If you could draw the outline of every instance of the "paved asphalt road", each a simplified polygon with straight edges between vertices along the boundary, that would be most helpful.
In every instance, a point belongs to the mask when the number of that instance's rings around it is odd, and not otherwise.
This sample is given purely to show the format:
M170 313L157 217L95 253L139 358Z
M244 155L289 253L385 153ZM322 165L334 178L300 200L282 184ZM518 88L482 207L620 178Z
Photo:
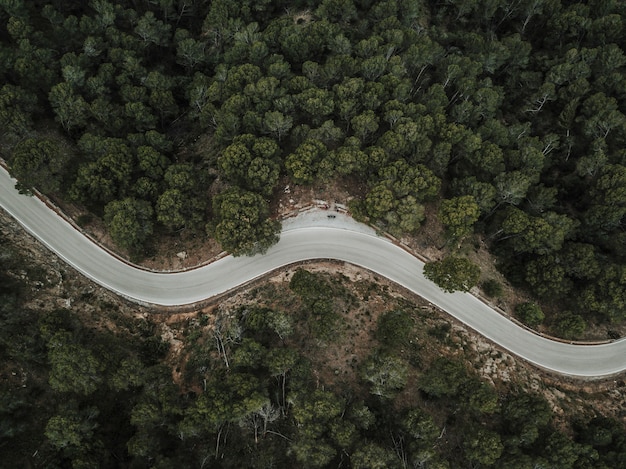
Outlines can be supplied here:
M137 302L169 306L190 304L227 291L282 266L309 259L336 259L358 265L384 276L418 294L505 349L538 366L561 374L582 377L603 377L626 371L626 339L603 345L572 345L545 339L517 325L492 309L470 294L462 293L445 293L423 277L423 263L384 238L379 237L370 229L338 214L333 220L321 213L302 215L285 223L280 241L267 254L240 258L229 256L201 268L179 273L154 273L134 268L120 261L82 235L37 198L20 195L14 188L14 183L5 170L0 167L0 205L31 233L61 258L88 277L106 288Z

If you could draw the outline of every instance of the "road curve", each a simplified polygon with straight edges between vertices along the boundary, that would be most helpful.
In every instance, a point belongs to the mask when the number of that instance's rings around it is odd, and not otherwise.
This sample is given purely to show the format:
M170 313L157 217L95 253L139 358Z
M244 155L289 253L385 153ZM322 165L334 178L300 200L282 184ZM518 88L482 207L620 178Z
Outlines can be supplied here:
M319 214L300 216L285 222L280 241L264 255L236 258L229 256L197 269L173 273L155 273L135 268L121 261L88 239L37 198L20 195L14 188L15 181L0 166L0 205L33 235L66 262L97 283L133 301L164 306L175 306L195 303L225 292L276 269L300 261L316 259L334 259L347 262L363 267L389 279L423 297L503 348L537 366L559 374L585 378L600 378L618 374L626 370L626 339L602 345L573 345L546 339L524 329L492 309L472 295L465 293L445 293L423 277L423 263L386 239L375 235L374 231L341 215L331 219Z

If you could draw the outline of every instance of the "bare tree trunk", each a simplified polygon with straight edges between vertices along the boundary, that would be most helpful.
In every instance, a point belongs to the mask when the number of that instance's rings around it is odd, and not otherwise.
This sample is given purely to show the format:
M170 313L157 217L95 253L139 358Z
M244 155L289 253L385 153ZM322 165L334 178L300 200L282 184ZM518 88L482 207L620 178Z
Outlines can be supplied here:
M286 415L286 408L285 393L286 373L283 373L282 378L282 402L283 416Z
M222 430L222 427L220 426L217 436L216 441L215 457L216 461L218 459L220 442Z
M220 330L216 330L214 334L215 335L217 350L218 348L218 353L223 359L225 363L226 368L229 368L229 363L227 355L221 334Z

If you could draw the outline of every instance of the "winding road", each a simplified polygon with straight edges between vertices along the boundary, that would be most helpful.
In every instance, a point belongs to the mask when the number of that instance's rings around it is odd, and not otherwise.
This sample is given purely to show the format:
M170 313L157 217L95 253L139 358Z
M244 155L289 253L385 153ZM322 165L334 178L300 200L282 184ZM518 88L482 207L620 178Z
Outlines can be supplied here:
M317 259L333 259L343 261L365 268L389 279L419 295L503 348L537 366L556 373L583 378L600 378L618 374L626 370L626 339L600 345L574 345L546 339L531 332L509 320L472 295L465 293L445 293L423 276L423 263L385 238L377 236L372 229L340 214L331 219L323 212L304 214L284 222L280 241L265 254L252 257L226 257L199 268L183 272L167 273L149 272L126 264L87 238L38 198L21 195L14 189L15 181L0 166L0 206L53 252L84 275L108 289L138 303L166 306L177 306L195 303L226 292L276 269L301 261Z

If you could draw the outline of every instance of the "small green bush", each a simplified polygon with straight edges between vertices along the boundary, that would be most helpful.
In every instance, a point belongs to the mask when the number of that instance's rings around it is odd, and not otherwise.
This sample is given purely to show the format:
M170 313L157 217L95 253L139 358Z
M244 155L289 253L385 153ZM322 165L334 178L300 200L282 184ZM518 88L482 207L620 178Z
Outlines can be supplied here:
M448 323L443 323L428 329L427 334L439 340L443 340L447 339L451 329L451 325Z
M492 298L500 298L503 293L503 288L501 283L494 279L489 279L482 283L481 287L485 295Z
M515 314L519 320L525 324L530 327L535 327L542 323L545 318L544 314L540 307L536 304L531 302L519 303L515 308Z
M570 313L566 313L558 319L556 329L556 331L561 338L566 339L575 339L580 337L586 331L586 321L579 315Z
M407 345L410 339L414 324L413 320L409 313L402 310L393 310L384 313L379 318L377 322L376 337L382 344L388 347L403 346Z

